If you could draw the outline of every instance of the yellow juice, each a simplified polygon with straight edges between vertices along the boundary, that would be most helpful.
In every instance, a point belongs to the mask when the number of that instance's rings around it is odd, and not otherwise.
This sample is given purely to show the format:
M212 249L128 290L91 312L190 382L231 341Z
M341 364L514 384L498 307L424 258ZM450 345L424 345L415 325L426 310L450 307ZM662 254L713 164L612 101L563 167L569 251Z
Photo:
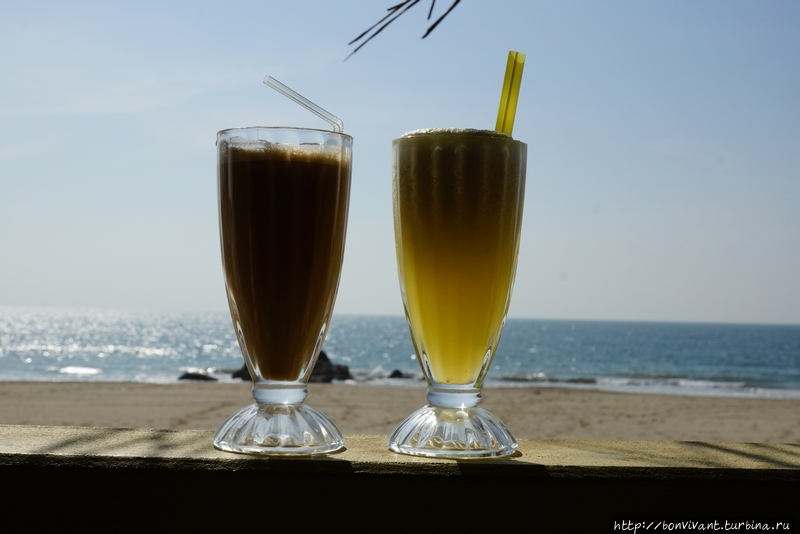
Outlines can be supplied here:
M472 130L435 129L412 132L394 141L393 194L397 258L404 303L418 357L428 380L438 384L481 385L495 352L509 304L516 267L523 209L526 163L526 145L496 132Z

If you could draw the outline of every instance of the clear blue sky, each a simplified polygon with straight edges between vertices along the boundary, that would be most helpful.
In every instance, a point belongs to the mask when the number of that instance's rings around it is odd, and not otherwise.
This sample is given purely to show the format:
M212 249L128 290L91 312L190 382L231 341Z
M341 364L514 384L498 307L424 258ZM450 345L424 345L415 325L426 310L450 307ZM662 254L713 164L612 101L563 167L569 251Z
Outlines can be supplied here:
M355 139L351 211L346 255L336 312L402 315L394 256L391 208L390 140L409 130L435 126L493 128L507 50L528 54L514 136L530 145L526 213L511 317L800 323L800 3L793 1L575 1L559 2L464 0L428 39L422 40L429 2L422 2L349 60L347 42L380 18L393 1L260 1L248 2L4 2L0 12L0 305L185 310L226 310L220 263L216 211L215 134L222 128L253 125L326 126L260 82L268 73L340 116ZM450 1L439 1L437 15Z

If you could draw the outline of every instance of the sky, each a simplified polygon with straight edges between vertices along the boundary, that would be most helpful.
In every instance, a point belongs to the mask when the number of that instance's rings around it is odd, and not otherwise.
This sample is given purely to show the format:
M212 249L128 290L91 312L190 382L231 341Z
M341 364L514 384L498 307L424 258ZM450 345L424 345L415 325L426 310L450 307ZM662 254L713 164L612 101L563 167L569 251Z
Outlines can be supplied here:
M336 313L403 315L394 252L391 206L391 141L405 132L424 127L494 127L507 53L513 49L527 55L513 137L529 144L526 203L516 282L509 316L531 318L800 324L800 3L793 1L603 1L463 0L425 40L429 2L422 1L348 60L349 42L381 17L397 0L186 2L3 2L0 13L0 306L45 306L172 311L222 311L227 309L220 260L216 199L216 132L229 127L286 125L325 128L325 123L261 83L267 73L340 117L355 142L348 235ZM434 18L450 5L448 0L435 4Z

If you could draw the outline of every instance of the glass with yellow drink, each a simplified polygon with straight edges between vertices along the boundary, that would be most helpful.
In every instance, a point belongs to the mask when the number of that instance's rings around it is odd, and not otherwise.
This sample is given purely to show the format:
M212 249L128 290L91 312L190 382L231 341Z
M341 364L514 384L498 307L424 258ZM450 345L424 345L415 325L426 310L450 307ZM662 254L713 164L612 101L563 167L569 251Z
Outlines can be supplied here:
M502 422L478 406L480 390L496 350L509 305L518 255L525 186L526 145L496 131L461 129L430 129L411 132L393 141L393 206L398 269L405 310L417 356L428 384L428 405L403 420L388 439L390 450L415 455L459 458L508 456L517 449L516 440Z

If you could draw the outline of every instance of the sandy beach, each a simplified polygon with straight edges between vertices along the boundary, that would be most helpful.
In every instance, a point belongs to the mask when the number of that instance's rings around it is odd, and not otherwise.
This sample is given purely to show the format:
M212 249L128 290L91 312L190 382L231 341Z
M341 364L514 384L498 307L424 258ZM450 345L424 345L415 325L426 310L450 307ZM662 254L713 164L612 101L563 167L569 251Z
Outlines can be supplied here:
M770 443L800 443L800 400L697 397L621 393L549 388L486 389L481 405L501 418L518 438L562 438L640 440L719 441ZM165 384L53 382L0 382L0 424L188 429L215 429L235 410L252 402L249 383L187 383ZM382 387L341 384L310 384L307 402L328 415L345 434L388 434L400 419L425 403L425 389L421 387Z

